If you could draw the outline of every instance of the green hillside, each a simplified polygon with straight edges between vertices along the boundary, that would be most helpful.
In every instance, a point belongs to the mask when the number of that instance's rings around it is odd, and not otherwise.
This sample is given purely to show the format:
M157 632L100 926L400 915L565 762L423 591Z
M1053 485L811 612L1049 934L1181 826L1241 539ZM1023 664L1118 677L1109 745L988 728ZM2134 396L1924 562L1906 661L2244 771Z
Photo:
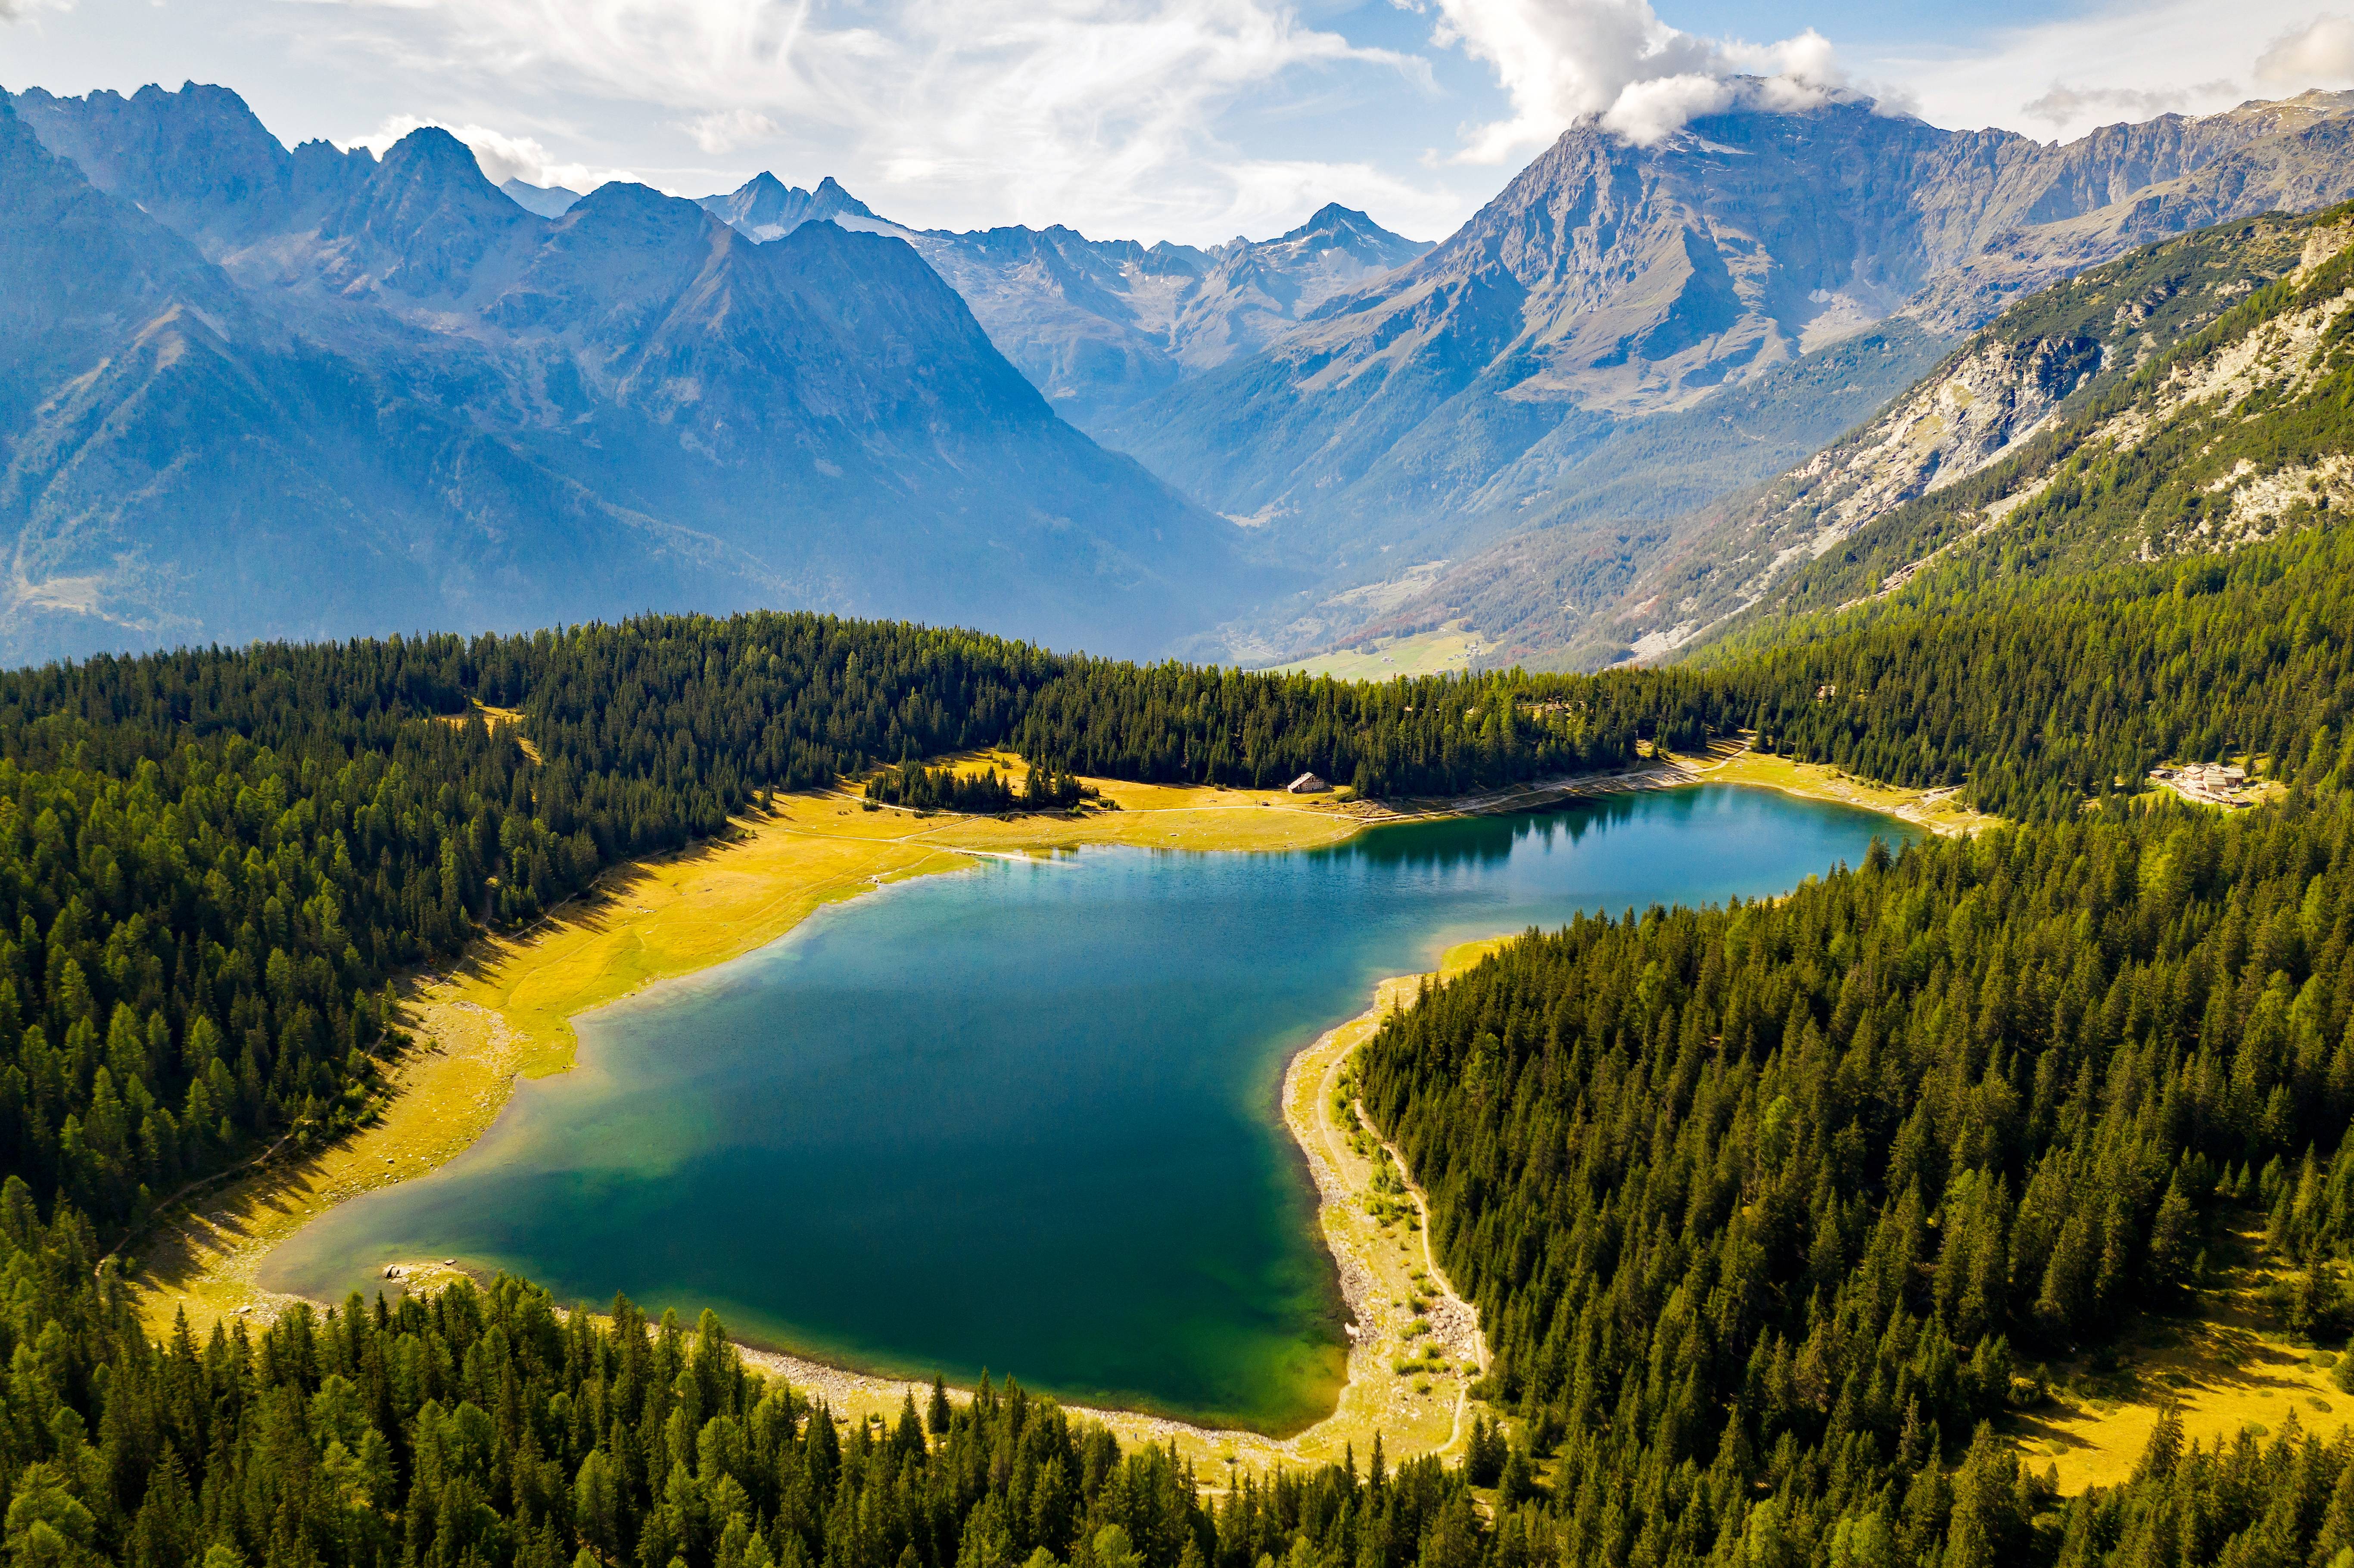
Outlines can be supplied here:
M2143 252L2014 307L1986 335L2001 344L2079 345L2103 363L2048 423L1997 462L1889 511L1781 582L1735 626L1920 591L1971 592L2009 578L2073 575L2137 561L2212 553L2296 532L2349 502L2348 400L2354 393L2354 360L2346 352L2354 275L2354 210L2337 208L2306 218L2232 225Z

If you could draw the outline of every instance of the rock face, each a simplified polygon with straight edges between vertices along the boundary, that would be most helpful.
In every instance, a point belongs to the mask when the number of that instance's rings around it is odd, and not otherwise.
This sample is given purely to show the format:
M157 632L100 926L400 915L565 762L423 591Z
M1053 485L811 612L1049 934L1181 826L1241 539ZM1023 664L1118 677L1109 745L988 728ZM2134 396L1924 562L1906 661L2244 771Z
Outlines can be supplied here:
M1347 577L1394 546L1386 571L1481 544L1569 503L1585 457L1636 421L1693 409L1893 316L1940 336L1975 325L2020 292L2199 221L2354 195L2354 95L2311 94L2292 103L2108 128L2062 147L1999 132L1953 133L1852 101L1790 113L1744 109L1699 119L1656 148L1631 147L1590 123L1574 127L1457 233L1420 260L1324 306L1268 348L1192 378L1105 428L1108 438L1222 512L1265 524L1277 546L1309 569ZM1900 388L1917 364L1899 364L1897 379L1861 387L1866 410ZM1662 509L1620 513L1612 522L1672 517Z
M970 624L1106 652L1150 652L1214 612L1246 580L1233 529L1057 419L922 259L899 240L812 222L757 246L698 207L634 185L609 185L547 220L488 184L463 146L438 129L417 132L377 158L312 143L289 154L228 92L195 88L65 101L28 92L0 112L0 179L15 208L0 224L0 539L14 540L13 568L0 587L0 657L13 662L199 640L518 628L649 609L798 606Z
M1660 526L1643 542L1648 557L1596 586L1594 535L1569 529L1524 532L1461 563L1386 616L1389 630L1468 616L1507 658L1588 666L1625 656L1660 657L1753 609L1820 608L1899 588L1929 566L2005 536L2004 524L2038 497L2066 454L2131 450L2194 418L2220 419L2260 388L2285 424L2264 461L2230 461L2198 482L2199 501L2129 515L2127 532L2073 543L2086 566L2192 545L2207 549L2263 535L2321 494L2354 500L2354 463L2340 450L2305 452L2296 411L2349 302L2335 293L2276 313L2258 327L2227 334L2227 312L2271 282L2314 278L2354 239L2354 225L2327 217L2232 221L2098 267L2020 302L1967 341L1868 424L1773 481ZM2221 332L2214 347L2147 388L2129 379L2145 364ZM2165 461L2169 475L2214 465L2202 441ZM2094 410L2126 400L2088 428Z
M1262 348L1314 313L1325 302L1386 274L1430 249L1385 230L1363 213L1330 203L1299 228L1265 242L1239 238L1207 251L1162 242L1147 248L1129 241L1090 241L1069 228L1011 228L910 238L968 302L995 341L1066 417L1091 431L1179 381Z
M766 173L728 196L705 197L704 205L750 238L767 241L818 217L906 239L960 292L995 344L1066 419L1090 429L1194 374L1257 350L1296 325L1327 300L1378 278L1430 249L1384 229L1364 214L1331 203L1294 230L1267 241L1236 240L1208 249L1173 244L1089 239L1071 228L1009 227L963 232L913 230L877 217L828 177L813 194L790 189Z

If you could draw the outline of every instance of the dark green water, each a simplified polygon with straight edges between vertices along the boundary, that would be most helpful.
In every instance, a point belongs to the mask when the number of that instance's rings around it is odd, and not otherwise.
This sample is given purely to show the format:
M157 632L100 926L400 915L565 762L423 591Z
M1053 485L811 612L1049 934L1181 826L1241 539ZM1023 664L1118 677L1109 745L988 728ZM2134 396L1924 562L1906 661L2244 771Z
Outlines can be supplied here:
M266 1260L265 1284L327 1299L376 1288L385 1261L434 1255L529 1274L562 1298L717 1311L745 1339L875 1371L970 1379L985 1366L1063 1396L1284 1433L1329 1414L1346 1372L1337 1277L1315 1228L1313 1186L1277 1114L1282 1064L1324 1029L1361 1011L1379 977L1429 968L1447 946L1595 910L1775 894L1905 831L1886 818L1722 786L1609 799L1554 813L1381 828L1333 849L1265 855L1099 849L917 880L829 909L754 955L582 1017L576 1070L522 1086L487 1136L440 1172L351 1202L304 1230Z

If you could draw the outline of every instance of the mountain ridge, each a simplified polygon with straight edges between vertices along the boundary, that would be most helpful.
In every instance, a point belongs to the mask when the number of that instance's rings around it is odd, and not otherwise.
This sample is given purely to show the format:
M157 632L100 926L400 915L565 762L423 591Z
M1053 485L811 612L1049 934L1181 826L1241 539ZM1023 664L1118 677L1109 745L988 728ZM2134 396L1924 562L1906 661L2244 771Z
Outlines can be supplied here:
M625 183L603 185L553 220L532 215L485 180L462 143L428 127L375 156L278 145L231 94L151 92L90 101L32 97L23 124L87 155L119 187L104 208L177 257L239 316L216 362L190 309L143 341L126 306L109 346L152 343L62 401L27 390L0 535L18 534L20 570L0 648L27 657L196 637L339 634L416 624L510 627L662 608L733 609L782 603L994 626L1063 643L1151 651L1249 577L1233 529L1057 419L927 263L899 240L819 223L771 245L752 245L699 206ZM278 587L202 541L243 526L323 576L332 538L371 558L429 565L362 573L323 596ZM212 451L214 482L191 466L125 466L123 436L138 410L182 428L190 452ZM188 136L169 161L108 141L124 123ZM239 452L259 452L301 482L235 485ZM26 469L34 451L68 457Z
M1699 119L1661 149L1633 148L1592 126L1574 127L1441 247L1253 355L1174 387L1105 432L1189 493L1258 528L1268 550L1319 583L1309 608L1269 607L1204 641L1270 662L1446 619L1447 602L1492 604L1500 572L1522 598L1551 578L1564 614L1596 612L1668 550L1691 512L1773 476L1874 415L1933 363L1956 332L2009 301L2180 225L2241 215L2279 198L2303 207L2354 195L2354 94L2317 92L2197 119L2177 115L2046 144L1999 132L1946 132L1852 101L1797 111L1743 111ZM1785 382L1805 388L1806 402L1759 423L1754 395ZM1706 449L1699 464L1677 449L1694 440Z
M1768 483L1744 489L1659 530L1649 562L1593 588L1570 539L1525 533L1461 563L1391 611L1376 635L1463 616L1473 621L1502 657L1586 667L1618 658L1665 659L1777 614L1837 609L1896 593L1923 574L2020 546L2012 515L2048 488L2054 462L2097 449L2085 410L2130 395L2145 376L2225 328L2243 302L2327 269L2354 235L2343 208L2237 220L2157 244L2023 299L1959 345L1879 414ZM2316 481L2312 494L2336 493L2337 473L2322 455L2290 483L2270 459L2201 481L2254 524L2289 514L2296 488ZM2104 553L2081 541L2071 548L2099 565L2170 550L2163 529ZM2184 453L2186 473L2209 466L2197 452Z
M1851 101L1796 112L1744 111L1698 118L1659 150L1630 146L1590 123L1571 128L1454 236L1394 276L1332 305L1262 354L1173 389L1107 434L1217 510L1278 524L1296 552L1327 565L1410 514L1465 540L1510 525L1495 499L1524 489L1514 471L1560 464L1632 417L1687 408L1723 384L1763 372L1900 311L1929 280L1997 242L2202 168L2235 147L2347 116L2354 97L2339 93L2300 106L2108 128L2067 145L2037 143L2005 132L1946 132ZM2332 165L2328 191L2354 195L2354 156Z
M999 347L1066 419L1091 431L1109 418L1186 377L1259 349L1346 291L1421 254L1429 247L1387 231L1360 211L1330 202L1295 228L1268 240L1236 239L1207 249L1164 241L1095 240L1066 226L1006 226L967 231L912 228L880 217L828 177L809 194L762 173L731 193L703 198L703 204L748 237L765 242L822 215L904 239L917 249L965 300Z

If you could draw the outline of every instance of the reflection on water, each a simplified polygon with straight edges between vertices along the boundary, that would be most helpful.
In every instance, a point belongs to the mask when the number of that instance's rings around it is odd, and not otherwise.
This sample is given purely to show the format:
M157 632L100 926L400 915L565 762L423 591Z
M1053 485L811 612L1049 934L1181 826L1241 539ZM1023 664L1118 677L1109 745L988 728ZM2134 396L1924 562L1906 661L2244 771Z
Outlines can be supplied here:
M1531 842L1544 850L1575 845L1587 835L1640 816L1656 825L1666 825L1701 806L1702 791L1681 789L1648 796L1627 794L1600 797L1570 809L1503 816L1491 816L1420 825L1414 832L1377 831L1308 853L1356 858L1374 866L1440 870L1502 863Z
M441 1172L356 1200L310 1226L265 1262L265 1283L332 1299L374 1285L388 1259L450 1255L531 1274L566 1299L606 1299L618 1290L653 1308L714 1307L748 1339L876 1369L971 1378L989 1366L1056 1393L1278 1430L1296 1429L1329 1411L1346 1368L1336 1278L1313 1229L1313 1191L1274 1113L1282 1061L1322 1029L1358 1010L1380 976L1429 967L1447 944L1566 920L1574 912L1772 894L1862 851L1885 820L1759 791L1715 788L1604 799L1543 815L1394 825L1322 851L1255 855L1105 849L915 881L823 912L758 953L579 1019L580 1067L520 1089L490 1134Z

